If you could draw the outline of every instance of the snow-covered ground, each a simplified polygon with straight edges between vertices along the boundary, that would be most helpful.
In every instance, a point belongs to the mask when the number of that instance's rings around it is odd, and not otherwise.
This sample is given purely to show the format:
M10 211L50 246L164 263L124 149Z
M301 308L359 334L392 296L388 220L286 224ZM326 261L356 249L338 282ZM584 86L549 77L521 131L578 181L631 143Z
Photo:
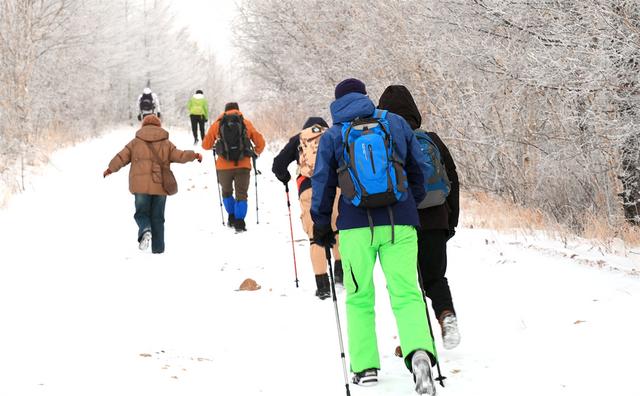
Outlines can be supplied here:
M317 301L305 237L298 220L296 193L292 195L300 288L295 287L284 187L271 176L271 153L259 160L260 225L256 225L254 183L251 187L247 233L238 235L222 227L211 153L205 154L205 161L173 166L181 191L168 199L166 211L166 254L154 255L137 249L132 197L127 190L128 167L104 180L101 175L111 157L133 136L133 129L121 129L101 138L56 153L28 192L14 197L0 215L0 396L37 395L175 395L186 396L199 395L341 395L345 394L332 301ZM640 266L629 258L604 256L594 265L567 250L558 254L551 240L545 244L483 230L460 229L450 244L449 278L459 316L463 343L453 351L443 350L435 328L447 388L438 388L439 395L638 395L637 375L640 352ZM378 269L377 320L382 363L379 386L367 388L350 387L353 395L413 395L412 381L401 360L392 355L398 342L382 274ZM190 132L178 131L170 137L179 148L192 148ZM263 286L256 292L235 291L248 276ZM339 301L344 334L346 322L342 290Z

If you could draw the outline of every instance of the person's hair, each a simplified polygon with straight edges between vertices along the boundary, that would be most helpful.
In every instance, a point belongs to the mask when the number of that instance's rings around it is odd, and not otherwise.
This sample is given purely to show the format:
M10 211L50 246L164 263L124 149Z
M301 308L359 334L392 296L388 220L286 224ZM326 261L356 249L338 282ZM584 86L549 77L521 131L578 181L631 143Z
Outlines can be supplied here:
M194 93L199 94L203 94L203 91L199 89Z
M239 110L239 107L237 102L230 102L226 104L225 105L225 113L226 111L235 110Z

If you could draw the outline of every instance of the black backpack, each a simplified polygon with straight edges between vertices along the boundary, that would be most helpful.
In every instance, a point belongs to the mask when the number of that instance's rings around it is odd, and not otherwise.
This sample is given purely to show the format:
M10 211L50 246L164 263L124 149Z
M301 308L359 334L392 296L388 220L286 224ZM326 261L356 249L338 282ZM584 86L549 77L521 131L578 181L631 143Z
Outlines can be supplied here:
M243 116L238 114L225 114L220 121L219 134L215 149L218 154L225 159L230 161L234 161L237 165L238 161L246 156L252 156L252 147L247 135L246 127L243 120Z
M140 100L140 104L139 104L141 112L151 112L155 109L155 105L153 101L153 97L152 94L143 94Z

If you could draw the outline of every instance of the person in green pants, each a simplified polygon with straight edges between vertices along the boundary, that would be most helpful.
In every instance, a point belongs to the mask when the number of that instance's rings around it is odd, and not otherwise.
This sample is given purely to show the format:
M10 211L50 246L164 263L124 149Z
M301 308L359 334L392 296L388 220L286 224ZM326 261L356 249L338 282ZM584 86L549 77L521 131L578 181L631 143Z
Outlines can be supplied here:
M348 331L353 371L357 371L372 367L378 367L380 363L375 330L374 295L373 269L378 257L386 279L392 307L400 333L401 346L403 350L412 351L425 349L431 352L432 341L428 332L424 302L417 286L416 261L411 258L417 257L417 234L413 226L395 226L395 243L391 243L391 226L376 226L374 230L374 238L372 244L370 230L366 227L340 231L341 240L346 240L339 250L348 258L343 258L344 268L347 274L353 274L344 278L344 284L347 291L347 315L350 319Z
M424 181L433 175L434 169L423 154L410 126L398 115L376 110L374 104L366 95L365 85L357 79L348 79L337 85L335 91L336 100L330 105L334 126L324 133L319 144L312 184L313 242L326 248L335 244L335 235L331 227L331 215L338 185L342 188L337 225L340 235L340 243L346 293L347 329L350 364L354 383L360 385L372 385L377 383L377 372L380 368L375 325L375 292L373 274L374 263L379 259L385 276L402 348L405 352L405 365L413 372L417 393L436 395L431 369L436 361L425 308L417 278L417 235L415 227L419 225L417 205L425 196ZM383 200L371 204L369 194L361 194L376 187L371 180L379 180L383 188L394 188L385 194ZM360 127L361 133L352 132Z

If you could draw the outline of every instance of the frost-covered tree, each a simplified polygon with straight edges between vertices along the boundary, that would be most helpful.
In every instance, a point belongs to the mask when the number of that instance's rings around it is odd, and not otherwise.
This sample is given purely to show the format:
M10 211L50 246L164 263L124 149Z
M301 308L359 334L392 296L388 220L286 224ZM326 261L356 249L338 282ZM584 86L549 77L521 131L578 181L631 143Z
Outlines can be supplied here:
M496 0L444 1L395 0L375 2L360 0L345 3L334 0L256 0L242 4L236 37L249 75L254 78L252 93L267 107L285 99L304 114L323 112L325 116L336 83L347 76L363 79L374 102L386 84L403 84L409 86L425 116L423 126L442 135L453 149L466 188L489 190L524 206L534 207L581 232L593 217L618 225L625 208L627 220L637 222L639 176L637 127L638 85L638 6L636 1L500 1Z
M45 156L49 150L64 142L75 141L94 135L116 123L132 122L137 114L136 99L146 85L150 85L160 96L164 119L169 122L184 119L186 102L195 89L205 86L220 87L219 75L210 55L204 56L182 27L177 26L167 0L116 0L107 2L98 0L3 0L0 4L0 174L6 183L14 184L13 169L18 158L27 163Z

